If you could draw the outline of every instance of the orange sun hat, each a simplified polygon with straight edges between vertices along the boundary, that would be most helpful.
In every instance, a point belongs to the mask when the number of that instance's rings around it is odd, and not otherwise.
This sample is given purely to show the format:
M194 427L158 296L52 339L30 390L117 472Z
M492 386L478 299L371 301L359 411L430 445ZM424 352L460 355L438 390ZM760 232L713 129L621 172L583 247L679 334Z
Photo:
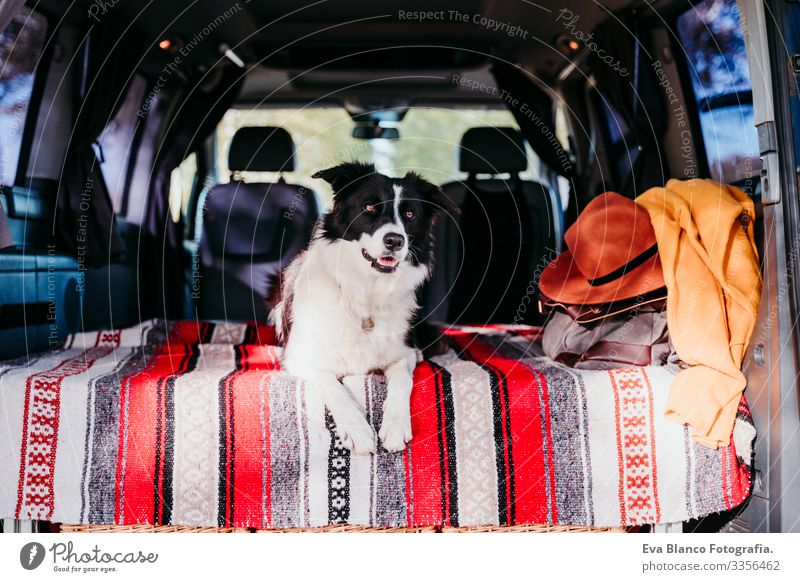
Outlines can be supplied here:
M570 304L605 304L636 297L665 286L655 234L648 212L626 197L612 192L606 192L592 200L565 234L566 250L547 266L541 276L539 286L541 293L552 300Z

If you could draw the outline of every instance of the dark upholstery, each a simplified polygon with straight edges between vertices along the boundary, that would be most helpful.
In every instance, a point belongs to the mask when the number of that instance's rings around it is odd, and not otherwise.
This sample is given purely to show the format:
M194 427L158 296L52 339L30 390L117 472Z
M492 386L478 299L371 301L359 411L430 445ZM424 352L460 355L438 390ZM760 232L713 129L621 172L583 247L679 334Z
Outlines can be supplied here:
M278 127L244 127L237 130L231 141L228 159L228 165L231 172L247 171L270 172L292 172L295 167L295 150L293 141L289 133L285 129Z
M266 298L270 291L270 281L307 245L320 212L316 195L309 189L279 181L275 183L249 183L239 180L233 180L227 184L216 186L209 191L203 205L202 230L199 249L201 270L199 298L196 298L199 316L204 319L263 320L267 315ZM245 145L260 150L258 172L276 168L274 163L291 149L293 159L294 148L290 137L288 147L286 140L288 133L282 130L270 134L275 140L248 137L233 144L238 150L231 158L255 159L255 151L245 152ZM244 167L236 163L231 169Z
M518 173L524 171L527 167L527 159L525 141L521 134L515 129L508 127L476 127L466 131L462 137L459 152L459 171L471 174L485 174Z
M555 257L556 241L560 237L561 211L558 199L545 185L519 179L520 159L504 160L496 155L500 143L522 144L518 150L514 145L514 157L525 152L524 143L518 133L515 137L508 128L480 128L480 133L469 130L462 141L462 162L465 142L472 151L470 159L480 158L491 159L497 170L487 172L485 164L471 164L468 179L442 185L443 190L462 209L459 216L440 216L435 229L437 266L425 291L425 314L434 320L458 323L538 323L536 281L541 270ZM502 173L512 173L511 179L476 179L475 173ZM511 148L505 148L506 153L511 157Z

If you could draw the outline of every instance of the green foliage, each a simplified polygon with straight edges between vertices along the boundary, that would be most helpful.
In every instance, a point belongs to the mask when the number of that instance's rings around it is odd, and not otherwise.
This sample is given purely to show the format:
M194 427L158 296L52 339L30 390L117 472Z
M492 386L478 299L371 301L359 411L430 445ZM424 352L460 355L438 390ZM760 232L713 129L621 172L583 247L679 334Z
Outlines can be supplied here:
M243 126L281 126L291 133L296 146L296 171L283 173L287 181L306 186L319 193L327 203L330 199L331 193L327 184L309 177L317 171L347 161L356 160L374 162L378 170L389 175L402 175L409 171L416 171L435 183L442 183L465 176L457 171L457 148L462 135L468 128L478 126L515 126L513 117L507 110L474 108L466 109L412 108L398 125L401 136L400 140L359 140L352 138L353 121L343 108L258 109L251 110L234 109L226 113L217 130L217 165L220 181L228 181L227 152L234 131ZM274 181L276 174L246 173L244 178L249 181Z

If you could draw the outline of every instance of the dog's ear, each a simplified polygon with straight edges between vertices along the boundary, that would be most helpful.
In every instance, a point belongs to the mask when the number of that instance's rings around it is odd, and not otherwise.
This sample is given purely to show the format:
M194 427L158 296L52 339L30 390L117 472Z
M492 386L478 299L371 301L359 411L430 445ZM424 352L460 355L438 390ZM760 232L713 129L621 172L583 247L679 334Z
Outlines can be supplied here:
M373 164L358 162L347 162L334 167L319 171L311 176L315 179L322 179L328 182L332 187L335 194L353 184L363 178L376 173L376 170Z
M456 215L460 213L459 207L444 192L440 187L433 184L424 179L414 172L407 174L406 178L414 181L416 189L423 201L427 202L432 205L433 212L437 214L443 211L451 215Z

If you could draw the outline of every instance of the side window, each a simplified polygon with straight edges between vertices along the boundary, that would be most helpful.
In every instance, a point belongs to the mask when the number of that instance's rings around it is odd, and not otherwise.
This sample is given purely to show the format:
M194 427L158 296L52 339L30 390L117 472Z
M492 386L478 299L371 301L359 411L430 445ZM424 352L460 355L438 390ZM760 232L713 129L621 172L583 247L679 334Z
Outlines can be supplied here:
M711 178L724 183L736 182L760 173L761 165L758 149L757 131L754 125L751 84L738 6L735 0L704 0L688 10L677 19L677 33L688 64L688 73L696 102Z
M129 163L136 152L132 150L134 138L138 124L142 121L144 114L141 108L146 86L144 77L137 75L132 82L123 102L119 107L115 115L104 129L97 141L100 147L98 159L103 160L100 167L110 195L115 213L119 213L123 211L125 188Z
M173 221L178 222L182 216L185 216L193 189L198 170L197 155L192 153L176 168L172 171L171 176L169 198L170 213Z
M24 8L19 13L0 34L0 185L13 185L15 181L25 125L34 83L35 71L43 52L47 29L47 20L40 14Z
M567 116L566 104L560 99L556 101L555 110L555 131L556 137L563 148L567 151L572 151L572 145L570 137L570 125ZM569 203L570 183L566 178L559 176L557 182L562 211L567 209Z
M607 139L608 159L617 184L622 184L630 174L641 149L624 119L602 95L596 92L595 97L600 106L597 110L602 111L601 119L605 124L605 134Z

